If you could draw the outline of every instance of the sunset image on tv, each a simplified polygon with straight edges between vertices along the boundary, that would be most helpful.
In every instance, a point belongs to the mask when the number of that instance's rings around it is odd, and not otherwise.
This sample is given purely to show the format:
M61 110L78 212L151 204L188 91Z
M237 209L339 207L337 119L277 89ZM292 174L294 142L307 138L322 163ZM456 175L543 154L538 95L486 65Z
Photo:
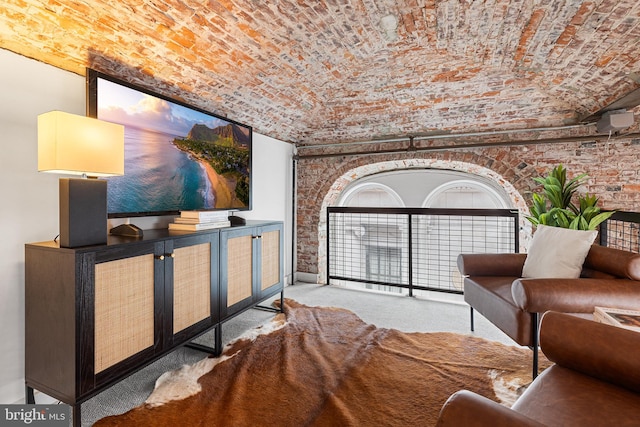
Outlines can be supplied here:
M108 213L160 212L201 209L241 209L249 206L250 190L249 186L251 130L247 127L148 94L107 80L98 78L97 114L99 119L125 125L125 175L108 179Z

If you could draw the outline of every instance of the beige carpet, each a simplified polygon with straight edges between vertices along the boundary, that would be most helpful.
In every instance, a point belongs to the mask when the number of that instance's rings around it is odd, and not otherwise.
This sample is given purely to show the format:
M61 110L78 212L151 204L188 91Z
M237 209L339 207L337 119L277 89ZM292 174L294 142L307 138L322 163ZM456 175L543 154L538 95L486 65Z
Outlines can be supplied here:
M531 351L469 336L449 333L407 333L366 324L353 313L343 309L305 306L292 300L285 300L285 314L279 314L268 326L230 344L219 358L210 358L163 375L146 403L122 415L103 418L95 426L293 426L426 426L434 424L442 404L456 390L467 389L508 405L514 401L522 387L530 382Z

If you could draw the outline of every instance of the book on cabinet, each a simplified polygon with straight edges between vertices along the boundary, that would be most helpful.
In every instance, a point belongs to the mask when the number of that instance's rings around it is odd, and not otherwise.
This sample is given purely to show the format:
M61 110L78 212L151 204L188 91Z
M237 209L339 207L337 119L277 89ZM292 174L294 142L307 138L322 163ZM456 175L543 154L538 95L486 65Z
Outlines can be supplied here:
M193 223L170 223L168 226L169 230L184 231L195 231L208 230L212 229L230 227L231 225L230 221L226 220L226 221L209 222Z
M208 210L200 211L195 210L191 211L180 211L180 218L187 219L195 219L201 222L209 222L223 220L227 220L229 215L229 211L206 211Z

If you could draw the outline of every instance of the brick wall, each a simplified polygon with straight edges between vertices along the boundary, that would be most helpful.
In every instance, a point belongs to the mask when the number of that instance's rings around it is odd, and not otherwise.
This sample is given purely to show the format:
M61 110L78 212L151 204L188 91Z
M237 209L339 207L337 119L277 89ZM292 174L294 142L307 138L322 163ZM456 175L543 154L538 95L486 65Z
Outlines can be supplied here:
M297 272L317 274L322 282L326 266L324 240L326 234L324 206L335 205L341 191L350 183L364 176L387 170L426 167L461 170L493 179L507 189L514 206L522 210L529 204L532 191L538 188L531 178L545 174L560 162L568 169L570 178L579 173L586 173L590 176L587 183L580 191L598 195L602 208L630 211L640 211L640 158L638 154L640 139L616 139L608 142L604 141L573 142L549 144L534 144L495 148L461 149L454 151L429 152L423 151L361 156L340 156L321 158L301 158L298 163L297 194L298 199L297 222Z

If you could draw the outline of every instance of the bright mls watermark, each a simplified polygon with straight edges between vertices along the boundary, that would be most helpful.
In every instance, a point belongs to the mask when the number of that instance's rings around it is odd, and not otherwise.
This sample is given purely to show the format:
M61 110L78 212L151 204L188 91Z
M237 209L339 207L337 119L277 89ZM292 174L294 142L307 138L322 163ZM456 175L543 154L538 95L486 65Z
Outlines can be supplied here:
M69 427L71 418L71 406L64 404L36 404L22 405L16 404L14 405L0 405L0 427L30 426L47 427Z

